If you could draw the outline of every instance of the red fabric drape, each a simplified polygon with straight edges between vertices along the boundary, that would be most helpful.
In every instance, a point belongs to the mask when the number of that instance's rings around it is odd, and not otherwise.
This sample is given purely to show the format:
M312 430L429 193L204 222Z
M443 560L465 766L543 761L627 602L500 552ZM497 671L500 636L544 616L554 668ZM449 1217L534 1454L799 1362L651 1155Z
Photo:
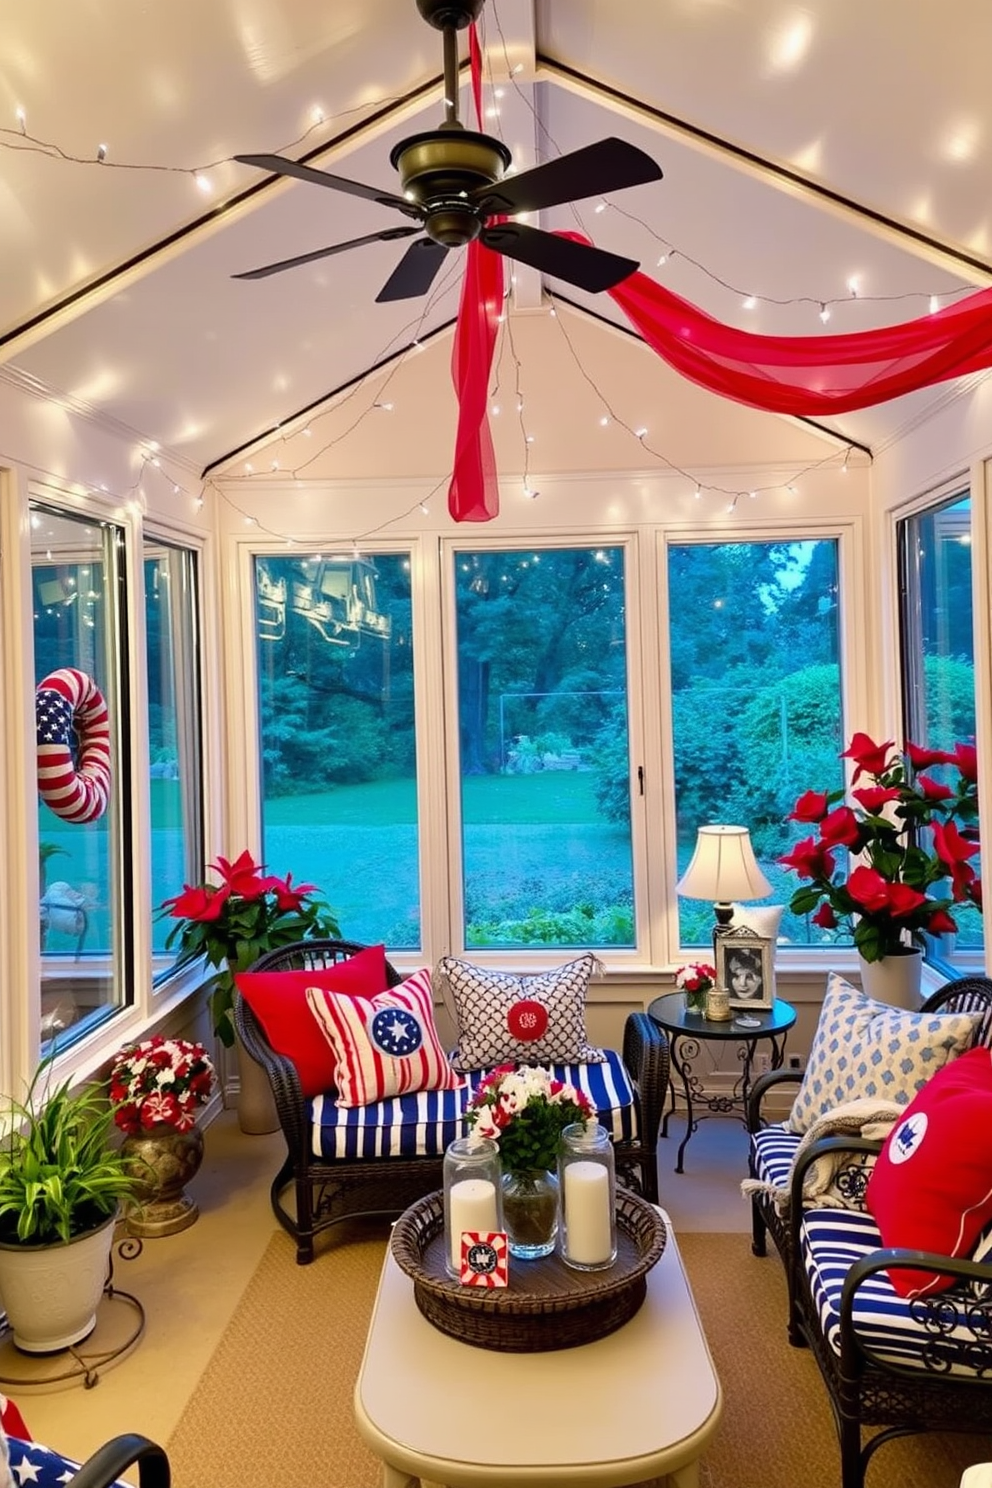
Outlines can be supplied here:
M452 375L459 406L453 473L448 495L449 512L455 521L488 521L498 514L498 487L495 457L487 415L489 381L504 290L503 258L476 240L468 244L458 317L453 341ZM468 30L472 86L478 125L481 129L481 56L474 22Z
M848 334L801 337L760 336L722 324L638 271L608 292L646 342L679 373L711 391L762 410L793 415L826 415L867 407L944 380L992 367L992 289L982 290L929 316L887 327ZM581 235L564 231L561 236L587 242Z

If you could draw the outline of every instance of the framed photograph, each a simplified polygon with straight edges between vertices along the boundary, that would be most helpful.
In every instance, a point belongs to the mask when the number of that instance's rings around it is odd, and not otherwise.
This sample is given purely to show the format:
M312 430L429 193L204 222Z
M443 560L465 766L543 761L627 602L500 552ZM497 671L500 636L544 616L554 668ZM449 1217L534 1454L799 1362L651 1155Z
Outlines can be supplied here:
M715 943L717 983L728 989L731 1009L769 1009L773 1005L775 993L772 940L743 927L719 934Z

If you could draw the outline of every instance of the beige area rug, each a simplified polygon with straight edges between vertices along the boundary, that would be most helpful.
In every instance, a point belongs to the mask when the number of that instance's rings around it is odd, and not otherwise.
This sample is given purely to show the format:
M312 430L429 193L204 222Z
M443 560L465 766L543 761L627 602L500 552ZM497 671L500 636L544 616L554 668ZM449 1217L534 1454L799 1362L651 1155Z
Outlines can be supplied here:
M352 1395L384 1251L382 1232L337 1242L308 1267L297 1267L292 1242L282 1233L274 1235L168 1445L175 1488L379 1488L379 1464L357 1435L352 1419ZM702 1488L840 1488L839 1455L827 1399L809 1352L789 1348L785 1333L786 1298L783 1272L777 1257L751 1257L748 1238L737 1234L680 1235L679 1241L724 1392L724 1413L718 1437L702 1463ZM991 1439L928 1436L895 1441L881 1448L869 1470L866 1488L956 1488L965 1465L992 1459Z

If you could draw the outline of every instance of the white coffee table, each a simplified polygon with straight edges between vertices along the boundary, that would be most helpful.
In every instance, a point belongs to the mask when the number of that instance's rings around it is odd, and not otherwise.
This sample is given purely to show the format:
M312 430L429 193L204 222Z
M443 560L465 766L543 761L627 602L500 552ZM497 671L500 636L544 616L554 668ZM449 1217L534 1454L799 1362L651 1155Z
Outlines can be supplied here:
M418 1312L411 1282L387 1251L354 1398L357 1430L383 1463L383 1488L552 1488L591 1484L619 1488L661 1476L673 1488L698 1488L698 1459L715 1432L722 1409L722 1395L670 1224L665 1254L648 1275L647 1298L638 1313L616 1333L581 1347L533 1354L503 1353L462 1343L440 1332Z

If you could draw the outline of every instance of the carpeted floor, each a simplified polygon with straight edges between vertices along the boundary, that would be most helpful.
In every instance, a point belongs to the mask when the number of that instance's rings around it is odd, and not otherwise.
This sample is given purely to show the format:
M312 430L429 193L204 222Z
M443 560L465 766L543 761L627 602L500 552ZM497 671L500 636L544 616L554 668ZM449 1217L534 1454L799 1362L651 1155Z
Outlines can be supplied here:
M317 1485L321 1488L379 1488L379 1465L355 1432L351 1400L383 1255L384 1235L358 1233L321 1254L311 1267L297 1267L292 1243L282 1233L274 1235L168 1444L175 1488L243 1488L247 1484ZM741 1234L686 1234L679 1242L725 1397L724 1414L716 1442L703 1460L703 1488L838 1488L839 1460L830 1412L815 1364L807 1352L790 1349L785 1336L785 1285L778 1258L755 1259ZM892 1442L881 1449L869 1471L867 1488L957 1488L964 1466L992 1458L990 1439L928 1436Z

